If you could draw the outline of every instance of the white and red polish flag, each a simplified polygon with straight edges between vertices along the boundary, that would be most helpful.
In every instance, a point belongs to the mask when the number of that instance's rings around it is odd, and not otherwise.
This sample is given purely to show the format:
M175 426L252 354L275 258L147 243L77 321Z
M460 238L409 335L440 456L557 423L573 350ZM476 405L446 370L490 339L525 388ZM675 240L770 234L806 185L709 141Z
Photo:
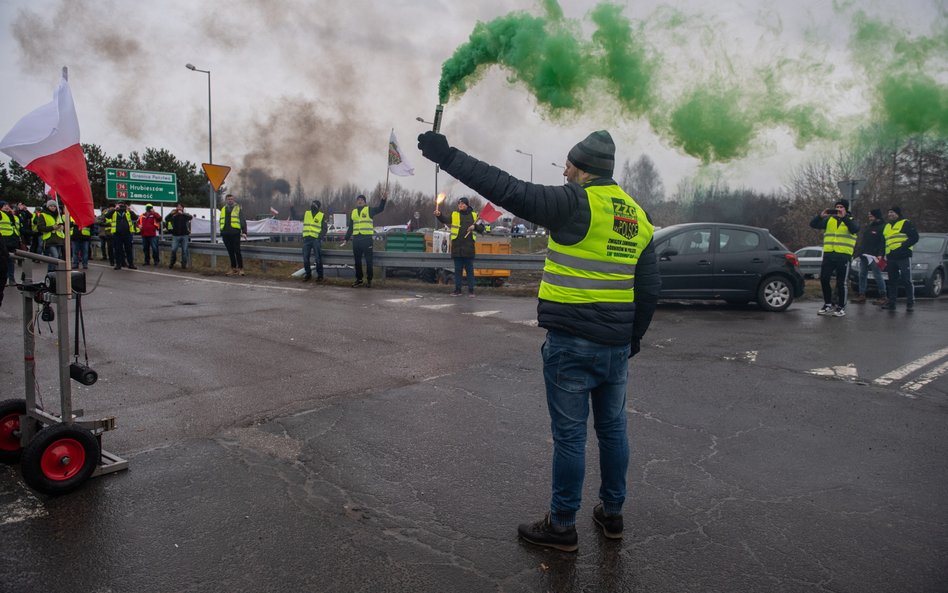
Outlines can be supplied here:
M45 183L44 183L44 195L46 195L51 199L56 199L56 192L49 184Z
M488 224L493 224L502 215L501 211L497 209L489 202L487 202L484 207L478 215L478 218Z
M91 190L88 178L85 158L80 145L80 134L78 121L68 81L63 77L53 96L53 100L22 117L0 141L0 150L42 179L57 193L80 228L92 225L95 217Z

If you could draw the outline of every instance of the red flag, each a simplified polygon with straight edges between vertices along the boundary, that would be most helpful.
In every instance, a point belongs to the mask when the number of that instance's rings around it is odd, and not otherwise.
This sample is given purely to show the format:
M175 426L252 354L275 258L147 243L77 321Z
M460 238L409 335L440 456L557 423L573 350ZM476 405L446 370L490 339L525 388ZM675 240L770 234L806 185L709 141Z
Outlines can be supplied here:
M494 207L489 201L478 215L478 218L488 224L491 224L501 217L502 212Z
M55 92L52 101L34 110L19 120L0 142L0 150L45 181L59 196L80 228L92 225L95 217L85 158L80 145L79 125L70 89L67 80L63 78Z

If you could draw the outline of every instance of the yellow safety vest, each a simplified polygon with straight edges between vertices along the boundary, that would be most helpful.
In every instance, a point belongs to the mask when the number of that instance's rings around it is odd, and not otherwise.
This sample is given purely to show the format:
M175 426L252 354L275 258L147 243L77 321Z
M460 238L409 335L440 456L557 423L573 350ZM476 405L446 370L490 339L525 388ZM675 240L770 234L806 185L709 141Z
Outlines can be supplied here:
M311 210L307 210L304 215L302 236L305 237L319 238L321 233L322 223L324 217L324 213L320 211L314 216Z
M62 216L58 214L56 218L46 212L41 212L40 214L44 220L44 226L49 227L59 224L63 224ZM41 236L41 240L45 242L54 235L64 240L65 236L64 231L60 230L58 231L48 231Z
M19 236L19 220L17 216L0 210L0 236L4 237Z
M853 255L857 239L856 234L850 232L847 226L843 224L834 217L829 217L824 235L824 240L823 249L824 253L842 253L850 256Z
M240 209L239 205L235 203L231 211L230 222L230 226L239 230L241 230L240 217ZM219 224L222 231L225 227L225 211L227 207L226 206L220 209L220 220Z
M453 240L457 238L459 233L460 227L460 213L461 212L457 211L452 212L451 227L451 239ZM477 211L471 210L473 217L475 224L477 220ZM472 238L475 242L477 237L476 231L472 231Z
M353 223L353 235L364 235L371 236L374 234L373 221L369 213L369 206L365 206L360 209L356 208L352 210L351 216Z
M115 209L105 220L109 225L109 232L114 235L116 231L117 222L120 211ZM129 231L133 233L137 231L135 220L133 219L130 211L126 210L124 215L128 222Z
M79 234L87 237L91 237L91 225L88 225L79 230ZM73 226L77 226L75 220L70 215L70 221Z
M906 234L902 233L902 229L906 219L900 219L895 224L887 223L883 230L883 235L885 239L885 254L887 255L894 250L900 247L908 238ZM912 251L914 246L908 248Z
M562 303L577 304L601 302L620 303L634 303L634 283L636 262L651 240L654 228L639 205L617 185L586 186L591 215L589 229L586 236L579 242L569 246L558 244L551 236L548 242L548 252L538 295L540 299Z

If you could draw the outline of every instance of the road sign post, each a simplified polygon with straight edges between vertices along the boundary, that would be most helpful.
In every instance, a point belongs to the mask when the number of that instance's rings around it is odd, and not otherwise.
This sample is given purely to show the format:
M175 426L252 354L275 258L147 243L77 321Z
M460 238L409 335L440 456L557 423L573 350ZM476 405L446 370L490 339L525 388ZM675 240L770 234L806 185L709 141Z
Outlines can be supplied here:
M178 202L177 189L177 177L175 173L123 169L106 168L106 196L108 200L150 203L174 203Z

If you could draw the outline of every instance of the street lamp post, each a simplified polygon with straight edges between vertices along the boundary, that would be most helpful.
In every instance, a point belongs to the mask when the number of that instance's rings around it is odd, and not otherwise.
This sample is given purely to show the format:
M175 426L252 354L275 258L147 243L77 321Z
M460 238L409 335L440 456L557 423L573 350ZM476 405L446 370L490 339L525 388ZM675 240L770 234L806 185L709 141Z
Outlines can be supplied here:
M209 151L209 164L213 164L212 133L211 102L211 74L209 70L204 70L196 68L193 64L189 63L185 66L190 70L207 74L208 82L208 117ZM209 179L208 183L209 203L209 211L210 233L211 243L216 245L216 228L214 222L214 217L216 210L216 193Z
M533 159L534 155L526 152L519 149L514 149L518 153L530 157L530 182L533 183Z

